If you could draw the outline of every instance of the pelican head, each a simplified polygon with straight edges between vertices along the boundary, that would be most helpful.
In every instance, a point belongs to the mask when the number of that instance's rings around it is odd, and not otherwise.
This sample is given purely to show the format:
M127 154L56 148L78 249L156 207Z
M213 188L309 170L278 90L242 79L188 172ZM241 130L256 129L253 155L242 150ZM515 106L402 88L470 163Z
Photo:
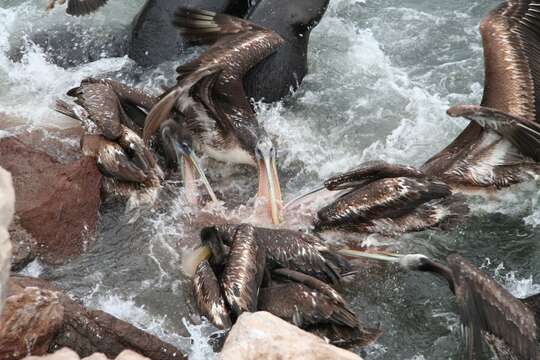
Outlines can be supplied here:
M182 175L186 189L190 189L194 188L193 168L197 172L212 200L217 202L217 198L203 170L195 153L192 148L192 135L190 131L173 120L169 118L160 125L160 133L164 150L168 161L177 166L181 166Z
M403 269L407 271L414 271L429 272L437 274L441 276L447 280L450 290L455 294L455 282L451 270L446 266L434 261L428 257L422 254L409 254L403 255L384 252L366 252L347 249L343 249L337 252L347 257L360 258L396 263Z
M257 141L255 148L255 158L259 172L259 179L258 196L265 199L269 207L268 210L274 224L278 224L280 222L281 200L281 192L279 178L277 172L276 158L277 156L276 149L270 138L266 134Z
M409 271L428 271L432 266L433 262L426 256L422 254L406 254L408 255L403 255L399 257L399 264L402 269Z

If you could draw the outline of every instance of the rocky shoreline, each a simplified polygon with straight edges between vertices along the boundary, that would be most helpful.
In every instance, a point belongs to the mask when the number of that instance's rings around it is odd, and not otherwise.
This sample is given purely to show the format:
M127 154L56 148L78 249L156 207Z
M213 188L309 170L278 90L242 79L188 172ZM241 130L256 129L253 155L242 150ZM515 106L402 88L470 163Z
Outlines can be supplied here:
M101 177L94 160L79 155L76 148L66 149L66 143L55 141L54 136L69 138L77 130L36 130L0 138L0 360L11 360L41 356L52 359L151 359L164 360L189 358L181 350L103 311L87 309L78 300L71 297L46 280L18 275L10 272L20 270L35 258L51 265L61 264L81 254L93 245L101 200ZM265 312L243 314L230 331L219 358L227 359L250 359L269 358L294 359L300 357L313 359L333 358L338 359L360 359L357 355L328 344L323 340ZM54 153L69 155L61 158ZM52 132L56 135L48 136Z

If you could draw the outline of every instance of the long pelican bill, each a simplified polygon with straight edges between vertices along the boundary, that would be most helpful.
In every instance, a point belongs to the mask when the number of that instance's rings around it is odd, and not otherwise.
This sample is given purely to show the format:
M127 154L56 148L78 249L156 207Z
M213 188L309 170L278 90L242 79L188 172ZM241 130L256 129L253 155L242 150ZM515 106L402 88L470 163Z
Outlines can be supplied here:
M176 143L175 148L178 164L180 164L185 189L191 202L195 203L197 198L191 198L190 195L196 192L195 177L194 179L193 168L197 172L213 202L219 201L218 200L201 166L198 158L192 149L184 146L184 148Z
M363 258L367 259L383 261L387 262L396 263L400 262L400 260L404 255L395 254L384 252L368 252L360 251L349 249L342 249L337 252L344 256L358 258Z
M275 157L270 153L265 152L258 161L259 173L259 190L258 195L267 199L267 201L273 224L280 224L280 214L282 203L281 192Z
M327 188L323 185L320 186L315 188L311 190L306 193L300 195L294 198L284 205L284 209L288 208L289 207L293 204L311 195L326 189Z
M210 197L213 202L217 202L218 200L203 170L200 165L198 157L197 157L193 151L192 150L187 158L190 162L193 167L194 167L203 183Z

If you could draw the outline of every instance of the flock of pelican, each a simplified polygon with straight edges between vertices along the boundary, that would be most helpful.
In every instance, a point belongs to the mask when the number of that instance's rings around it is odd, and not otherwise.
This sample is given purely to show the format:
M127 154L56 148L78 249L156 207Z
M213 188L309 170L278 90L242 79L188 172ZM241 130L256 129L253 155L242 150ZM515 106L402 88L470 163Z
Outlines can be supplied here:
M475 358L483 338L500 359L540 359L540 295L518 300L493 280L460 256L452 254L444 265L419 254L402 255L331 248L318 234L326 230L360 233L380 233L389 235L433 228L446 229L467 215L466 194L490 193L515 184L538 179L540 167L540 0L507 0L488 14L480 25L485 57L485 87L481 105L455 105L448 110L448 116L466 118L470 123L454 141L419 168L376 161L362 164L351 170L326 180L320 187L298 197L284 207L277 170L276 146L262 125L244 88L243 78L250 69L263 62L288 42L275 32L249 21L200 9L178 8L174 23L185 38L210 46L198 57L177 67L177 83L157 97L109 79L87 79L66 94L74 98L73 105L59 99L55 110L82 122L86 132L81 141L83 153L96 158L99 169L117 191L126 192L159 187L164 178L180 169L186 190L197 204L195 179L199 177L213 202L217 198L198 160L197 153L225 162L250 165L258 169L259 179L258 197L264 200L267 216L275 226L281 222L281 213L298 201L325 189L335 194L334 199L317 211L310 234L294 230L256 227L248 224L231 224L210 226L201 230L201 246L194 255L193 280L194 295L200 315L220 329L229 329L241 313L266 310L339 346L365 346L376 340L383 331L362 323L338 291L345 278L355 274L352 258L364 258L395 263L407 270L425 271L443 276L455 296L466 331L467 357ZM107 0L68 0L68 14L84 15L104 4Z

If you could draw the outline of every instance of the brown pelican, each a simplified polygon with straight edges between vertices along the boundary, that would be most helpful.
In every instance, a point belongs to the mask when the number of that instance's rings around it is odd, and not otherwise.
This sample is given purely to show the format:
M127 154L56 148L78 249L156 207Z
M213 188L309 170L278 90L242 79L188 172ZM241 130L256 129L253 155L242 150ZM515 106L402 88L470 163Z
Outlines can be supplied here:
M153 154L146 146L138 134L145 122L146 112L156 103L157 99L141 91L109 79L84 79L79 86L68 91L69 96L75 97L76 106L72 106L61 100L57 101L56 111L81 121L89 133L84 136L81 142L84 155L96 157L98 166L105 176L124 182L137 184L142 183L154 187L159 185L162 173ZM161 145L169 161L182 166L186 188L193 189L192 183L194 179L191 168L196 170L213 200L216 198L211 187L190 146L190 133L170 118L161 125ZM130 185L119 186L129 193Z
M450 255L447 259L448 266L443 265L421 254L398 255L386 253L368 253L351 250L342 250L341 253L346 256L372 259L398 263L402 269L435 273L443 277L448 283L451 291L455 294L461 318L467 329L467 341L469 358L473 360L475 351L479 345L479 340L483 337L499 359L508 359L521 360L540 359L540 340L538 332L540 328L540 294L530 296L524 299L517 299L495 281L459 255Z
M467 213L468 209L460 196L453 195L449 186L444 182L429 176L412 167L385 163L380 161L365 163L346 173L332 177L325 181L324 185L291 201L286 207L304 197L324 189L332 191L345 191L335 201L319 210L314 224L316 231L335 230L357 232L391 234L414 231L418 231L434 227L444 227L452 224Z
M67 0L67 4L66 13L70 15L76 16L80 16L87 15L95 11L107 3L108 0ZM66 1L66 0L48 0L47 10L51 10L55 7L56 3L63 5Z
M307 274L272 264L272 257L268 255L265 242L257 236L257 229L249 225L223 225L234 232L217 231L216 227L206 228L201 231L202 243L207 246L198 254L200 262L196 270L193 283L196 302L199 312L219 328L230 326L230 320L245 311L265 310L298 326L326 337L336 344L344 346L355 345L363 346L375 340L382 333L377 329L370 329L363 326L338 292L325 282Z
M357 220L351 223L352 218L372 217L373 213L380 214L382 210L391 210L383 203L374 202L375 208L370 205L372 200L381 195L384 202L397 200L388 194L396 193L427 199L425 179L431 179L437 183L443 199L454 199L446 197L449 187L453 191L493 190L537 178L540 173L540 126L537 122L540 118L540 64L538 60L540 51L540 6L538 2L529 0L508 0L487 15L482 22L480 29L483 41L485 64L485 86L481 105L458 105L449 109L448 114L453 117L464 117L472 122L450 145L430 159L418 170L411 168L403 174L416 179L406 181L392 176L382 182L368 184L362 179L355 178L363 187L358 191L351 191L326 208L321 210L316 224L320 227L343 227L355 230L368 231L390 229L419 229L435 225L443 215L456 213L441 200L443 206L430 207L424 216L417 216L414 211L398 223L384 219L373 222L360 221L360 228ZM419 206L409 201L395 203L399 210L412 210L410 206ZM436 184L431 180L428 187ZM340 181L339 175L335 180ZM331 185L325 187L331 189Z
M483 99L480 106L472 105L461 105L450 108L447 113L453 117L464 117L472 122L451 144L424 164L422 169L426 174L439 177L456 188L475 188L494 189L533 179L540 173L540 127L538 123L540 116L540 64L539 60L540 40L540 4L533 0L508 0L489 13L482 22L480 28L483 42L485 65L485 79Z
M238 317L244 311L253 312L257 310L259 290L263 279L265 266L265 255L264 248L258 245L254 235L254 228L249 225L244 224L239 226L233 237L230 247L227 251L215 232L204 229L201 233L201 241L204 246L202 251L198 252L196 261L199 263L195 272L193 285L196 302L200 314L205 317L219 328L225 328L226 324L230 324L230 316ZM215 286L217 280L220 284L219 289ZM211 266L206 266L206 259ZM215 276L219 274L219 278Z
M112 126L107 126L104 132L92 130L81 138L81 148L85 156L96 157L98 167L104 176L123 182L138 184L142 184L152 187L159 186L160 181L161 171L153 154L145 145L141 138L133 131L124 125L116 126L116 124ZM55 109L59 112L80 121L84 124L91 124L92 119L86 109L80 106L72 106L61 100L57 100ZM105 134L111 135L111 130L116 127L118 128L114 130L115 139L111 140Z
M304 273L326 282L336 285L340 284L341 274L349 272L351 267L347 260L332 250L317 237L299 231L254 227L255 237L258 243L265 248L266 258L266 264L269 269L286 268ZM240 225L236 224L223 224L202 229L203 237L209 238L211 236L225 246L231 246L233 237Z
M243 78L248 70L274 52L283 42L280 36L273 32L247 21L229 16L201 10L179 8L175 15L175 23L185 37L213 44L209 49L196 59L177 68L177 84L163 95L160 101L150 112L143 133L146 142L173 110L182 114L194 135L194 141L199 149L215 159L228 162L248 164L259 167L259 196L267 199L272 221L278 223L281 198L281 194L276 165L276 150L269 136L257 120L256 114L246 96L243 85Z

